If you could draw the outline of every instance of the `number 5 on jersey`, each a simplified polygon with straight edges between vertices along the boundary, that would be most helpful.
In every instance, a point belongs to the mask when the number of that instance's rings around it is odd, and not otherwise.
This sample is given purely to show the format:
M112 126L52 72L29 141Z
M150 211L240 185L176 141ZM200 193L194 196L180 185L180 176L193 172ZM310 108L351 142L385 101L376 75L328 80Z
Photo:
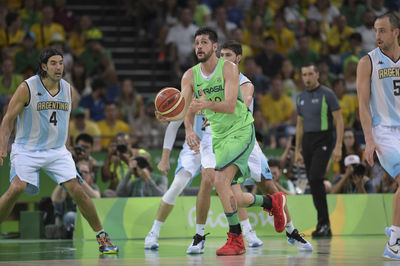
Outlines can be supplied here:
M55 127L57 124L57 117L56 113L57 114L55 110L51 115L49 121L49 122L54 124Z

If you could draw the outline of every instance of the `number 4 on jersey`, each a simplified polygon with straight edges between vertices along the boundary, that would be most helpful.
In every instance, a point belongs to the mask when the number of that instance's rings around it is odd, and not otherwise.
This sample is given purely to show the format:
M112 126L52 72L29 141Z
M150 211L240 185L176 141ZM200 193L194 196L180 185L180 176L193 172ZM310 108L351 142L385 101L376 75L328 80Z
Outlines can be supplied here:
M54 111L50 117L50 118L49 122L54 124L55 127L57 124L57 120L56 111Z

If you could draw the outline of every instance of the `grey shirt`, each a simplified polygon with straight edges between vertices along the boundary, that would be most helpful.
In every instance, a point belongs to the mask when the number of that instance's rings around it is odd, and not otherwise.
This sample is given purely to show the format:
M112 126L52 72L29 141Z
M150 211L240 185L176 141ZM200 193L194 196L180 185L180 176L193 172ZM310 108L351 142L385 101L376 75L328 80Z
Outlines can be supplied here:
M332 112L341 109L337 98L333 91L327 87L320 84L316 89L309 91L307 90L298 95L296 103L297 107L297 112L303 119L303 126L304 132L315 132L328 131L333 130L333 119Z
M117 187L116 192L119 197L138 197L157 196L161 196L167 191L168 187L168 181L167 177L152 173L151 174L151 178L148 182L139 177L135 177L132 181L131 178L133 174L130 170L120 182Z

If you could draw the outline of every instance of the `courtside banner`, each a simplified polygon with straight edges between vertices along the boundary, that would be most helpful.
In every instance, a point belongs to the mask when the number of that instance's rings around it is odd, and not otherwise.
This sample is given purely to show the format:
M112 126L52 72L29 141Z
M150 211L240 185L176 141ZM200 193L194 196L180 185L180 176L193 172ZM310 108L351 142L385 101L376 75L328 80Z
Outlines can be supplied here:
M332 231L333 235L383 235L385 227L391 225L391 202L394 195L374 194L355 194L353 195L328 195L328 205ZM93 200L104 228L115 239L144 239L151 228L158 209L161 197L150 197L148 198L106 198ZM160 238L186 237L191 238L195 233L196 197L181 197L177 200L174 208L160 231ZM287 196L289 209L293 223L298 230L308 236L315 229L317 218L311 195ZM209 237L225 237L228 230L228 224L218 197L212 196L207 222L206 231L210 233ZM259 207L247 208L250 221L258 236L272 236L285 235L274 232L273 217ZM74 239L93 239L93 231L78 211L75 230Z

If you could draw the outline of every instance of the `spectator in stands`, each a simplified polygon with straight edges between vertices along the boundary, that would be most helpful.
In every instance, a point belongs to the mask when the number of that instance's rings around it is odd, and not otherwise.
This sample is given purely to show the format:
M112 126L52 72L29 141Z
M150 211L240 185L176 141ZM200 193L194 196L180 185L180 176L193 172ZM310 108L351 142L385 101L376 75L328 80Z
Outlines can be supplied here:
M345 173L346 168L345 163L345 157L349 155L356 155L360 158L363 158L363 153L364 153L360 146L360 144L357 140L355 135L355 131L351 128L346 128L344 131L343 141L342 148L342 159L338 162L333 163L332 168L334 178Z
M143 156L132 156L129 159L128 167L129 165L129 170L124 177L119 183L116 190L117 195L121 197L142 197L161 196L167 191L168 187L168 180L165 176L154 173L150 164L147 158Z
M4 103L8 103L14 93L19 85L23 82L23 78L21 75L17 74L14 73L14 65L12 61L12 59L7 57L3 60L1 70L2 70L2 74L0 76L0 98L3 98Z
M379 159L378 162L374 162L381 168L381 175L379 179L376 181L377 177L371 179L373 182L376 193L395 193L398 187L398 185L396 181L387 173L379 163Z
M225 8L227 16L227 20L234 23L237 27L242 28L246 27L245 26L245 15L243 11L243 10L238 7L237 0L224 0L222 6Z
M315 63L319 60L319 55L310 48L309 44L309 40L308 36L303 35L303 36L298 37L297 42L298 40L298 48L291 52L289 56L289 58L296 70L299 71L301 67L302 66L306 64Z
M361 47L362 52L368 52L376 48L376 40L374 26L375 17L374 13L370 10L366 10L364 14L363 21L363 25L360 26L356 28L356 31L361 34L362 38L362 42Z
M130 157L134 155L130 145L130 138L128 134L120 133L115 137L113 142L108 146L107 152L107 156L104 162L102 169L102 181L105 182L111 181L108 188L110 190L103 192L103 196L116 196L115 191L120 180L128 173L129 169L128 165Z
M159 48L160 52L158 56L158 61L164 61L166 58L166 45L165 40L166 40L169 29L175 25L179 22L178 15L178 6L176 0L169 0L163 2L161 7L161 11L157 20L158 21L157 26L159 28L158 37Z
M251 80L253 85L254 85L254 92L256 99L256 101L259 101L264 94L264 93L269 91L270 84L269 83L269 78L263 74L261 68L257 65L254 57L248 57L244 59L245 65L245 69L244 74Z
M35 0L24 0L23 2L23 6L18 12L22 20L23 24L23 28L27 31L29 31L29 30L33 24L40 23L41 21L41 12L37 11L35 8Z
M17 49L21 47L22 45L25 32L22 28L22 21L18 13L13 12L9 12L6 16L6 28L0 30L0 47L1 51L6 52L10 56L14 56Z
M49 46L52 36L56 33L60 34L64 39L66 38L65 31L62 25L54 22L54 11L53 7L49 6L44 6L42 9L42 22L33 24L30 29L36 36L36 45L40 50Z
M96 28L91 28L85 32L86 47L84 51L80 55L79 59L84 63L86 72L89 77L99 76L104 79L107 84L117 84L117 79L116 72L113 63L111 53L107 48L103 47L101 43L103 36L102 32Z
M214 11L214 19L207 23L207 26L215 30L218 36L218 41L220 45L231 39L231 33L233 29L237 28L236 24L227 20L227 13L225 8L221 6Z
M281 68L283 60L283 56L279 53L276 52L276 49L275 40L272 36L268 36L264 38L263 43L263 48L261 52L255 56L256 63L261 67L262 71L262 73L270 78L272 78L276 76L279 72Z
M246 58L254 55L254 54L251 47L248 45L243 43L243 32L241 28L237 28L233 30L232 29L231 37L233 38L231 39L236 41L242 45L242 58L239 64L238 65L239 71L242 73L244 73L245 69L245 64L244 62Z
M188 0L187 3L188 8L191 10L195 23L198 27L203 27L211 20L211 16L212 12L208 6L202 3L199 3L199 0Z
M55 0L54 3L54 22L58 23L63 26L65 30L67 33L71 32L75 25L76 21L76 19L73 11L69 10L66 5L67 0Z
M267 140L266 141L264 136L268 136L268 125L265 119L264 119L262 111L259 106L255 104L254 109L253 115L254 119L254 123L256 138L259 143L260 146L263 147L267 144L269 144Z
M84 133L78 135L76 139L73 147L72 152L71 152L75 162L78 162L83 160L88 162L90 167L90 170L95 174L97 174L98 169L100 165L98 161L94 158L91 155L94 150L94 145L95 138L88 134Z
M326 38L325 33L322 33L319 26L318 21L315 19L307 19L306 24L305 34L309 39L310 49L320 55L326 55L328 52L328 47L326 43Z
M280 74L279 74L282 80L283 92L292 99L293 103L295 103L297 96L301 91L302 85L304 85L300 81L299 75L290 60L286 58L283 62L282 65L281 69Z
M286 27L284 19L281 15L277 15L274 19L274 23L272 28L267 32L267 35L272 36L275 40L276 48L276 52L277 52L283 55L287 55L294 49L295 45L295 36L293 32Z
M104 106L107 100L107 88L105 83L103 79L99 78L94 78L91 84L92 93L85 96L80 101L79 105L85 108L89 114L89 118L94 121L97 122L104 119Z
M84 15L80 17L79 21L80 22L75 25L75 28L70 34L68 45L69 48L74 57L79 57L84 50L85 50L86 36L86 31L90 29L92 26L92 22L90 17L86 15Z
M85 133L89 135L94 138L93 145L93 150L97 152L101 150L101 133L99 128L96 123L90 120L86 119L86 110L82 107L78 107L73 110L71 114L73 118L70 122L69 129L69 133L70 139L72 144L75 144L77 138L80 134Z
M354 99L350 94L346 93L345 85L345 81L342 79L337 79L333 82L332 89L339 100L339 104L341 108L343 118L344 126L349 128L352 127L355 120L355 114L356 108L355 104Z
M365 174L365 166L361 163L359 155L352 154L345 157L344 164L346 168L345 173L341 176L336 177L333 183L332 192L333 194L343 193L347 194L352 193L376 193L372 182Z
M131 128L133 128L135 124L135 120L142 115L143 109L143 101L142 97L136 90L131 79L125 79L122 81L120 95L118 96L117 101L119 104L119 109L122 120L128 123Z
M177 77L180 77L185 70L193 65L194 63L193 43L194 35L198 27L192 23L192 14L190 9L186 8L181 10L179 23L171 28L168 33L166 40L166 43L168 47L168 56L170 60L174 65L173 67Z
M331 59L336 65L340 65L340 55L346 52L351 52L350 48L349 39L350 35L356 31L347 25L347 21L345 15L340 15L335 18L335 23L327 33L327 42Z
M270 145L271 148L281 147L285 147L286 145L285 139L288 137L288 131L290 126L294 127L295 123L296 114L292 100L286 95L283 92L282 82L280 78L273 78L271 81L271 91L261 98L260 103L263 115L267 122L269 127L269 131Z
M287 195L295 195L296 193L294 185L291 180L282 178L283 173L280 164L279 160L275 159L270 159L268 162L275 186L277 187L279 191L284 193Z
M249 26L253 18L257 17L255 16L260 16L262 19L262 23L265 28L271 28L273 24L273 20L275 13L268 5L268 2L264 0L253 0L252 3L251 8L247 11L246 16L246 25Z
M35 44L36 38L33 32L26 32L24 36L22 48L16 53L15 58L15 72L24 76L25 79L31 76L36 72L39 59L40 55L40 51L36 48Z
M332 87L333 81L338 77L333 73L331 72L330 67L331 62L329 58L330 57L323 57L316 63L317 65L318 70L319 68L319 80L320 84L324 85L328 87Z
M305 21L303 16L302 13L301 7L299 3L299 0L286 0L286 4L283 8L283 13L284 19L288 28L297 35L301 35L304 34Z
M366 2L368 9L372 10L376 17L380 16L388 12L389 11L384 5L384 0L366 0Z
M150 98L145 103L143 115L136 120L135 124L132 128L132 132L136 135L140 137L141 141L141 147L145 149L161 149L162 147L165 129L166 129L166 125L159 121L155 116L155 112L154 99Z
M356 32L353 32L349 37L349 41L350 51L344 52L341 56L341 61L343 64L346 60L348 58L351 56L355 56L356 58L360 58L365 55L366 55L366 52L363 52L361 47L362 41L362 37L360 33Z
M51 199L54 205L56 220L56 224L59 224L58 220L63 219L63 223L64 227L67 231L71 233L74 229L76 216L76 204L70 196L62 186L58 185L53 191L51 197ZM100 192L98 186L94 182L94 175L90 168L88 161L79 161L76 166L78 172L82 178L82 182L81 184L84 191L90 198L100 198Z
M83 62L79 60L75 60L73 63L71 71L70 84L74 87L75 91L73 100L75 103L79 103L83 97L88 95L91 94L92 90L90 84L90 80L87 78L85 68Z
M118 118L119 116L119 112L118 107L116 102L111 101L104 104L104 115L105 119L98 122L97 123L101 133L101 145L103 150L107 150L108 147L112 140L120 133L130 134L130 128L128 124Z
M346 17L349 26L353 28L360 27L363 23L363 18L366 11L366 6L363 4L358 0L345 0L342 5L340 9L340 13Z
M263 42L265 30L265 27L263 23L263 18L259 15L254 16L256 17L252 17L251 21L249 26L244 29L243 34L243 38L242 43L251 47L253 54L256 54L263 50Z
M317 20L320 25L321 28L323 33L324 33L328 31L336 16L340 15L339 11L335 6L331 5L329 0L317 0L315 4L310 6L308 9L307 16L308 19L313 19Z
M356 83L357 65L359 61L358 57L357 57L353 55L348 57L347 57L344 62L344 71L343 73L345 84L346 93L348 93L354 97L357 93Z

